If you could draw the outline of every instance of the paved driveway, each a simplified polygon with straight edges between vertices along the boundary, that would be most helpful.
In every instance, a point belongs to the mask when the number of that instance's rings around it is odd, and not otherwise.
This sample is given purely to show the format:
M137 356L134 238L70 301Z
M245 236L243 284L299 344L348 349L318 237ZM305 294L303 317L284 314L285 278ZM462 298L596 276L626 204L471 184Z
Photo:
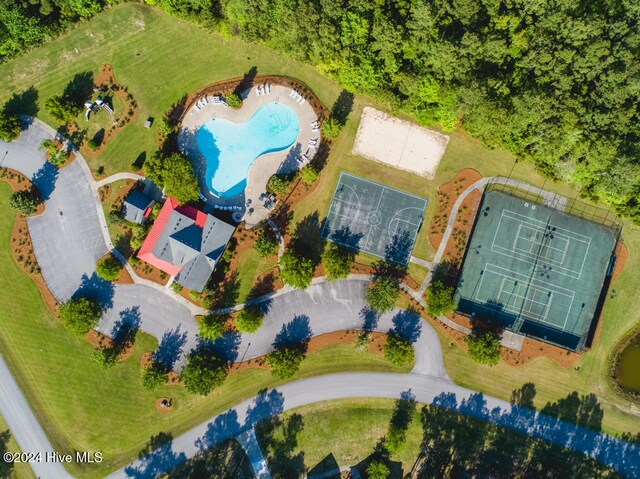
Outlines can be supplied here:
M365 299L365 288L367 281L356 280L316 283L304 291L298 290L274 298L269 302L260 306L267 311L262 326L256 334L226 335L225 339L218 342L220 352L231 355L226 359L239 360L246 360L266 354L272 350L274 344L292 343L326 333L343 330L360 330L365 329L383 332L394 331L412 341L416 352L415 372L441 377L446 377L439 340L433 328L416 314L396 309L377 318L368 311Z

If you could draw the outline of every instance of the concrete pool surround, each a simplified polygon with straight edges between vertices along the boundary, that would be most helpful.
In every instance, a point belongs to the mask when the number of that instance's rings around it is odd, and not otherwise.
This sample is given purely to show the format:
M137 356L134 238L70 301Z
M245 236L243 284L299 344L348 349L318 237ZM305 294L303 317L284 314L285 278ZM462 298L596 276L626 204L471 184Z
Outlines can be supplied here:
M298 170L308 162L298 162L304 153L310 162L316 154L321 137L319 128L313 124L319 120L318 116L307 100L303 101L299 95L293 94L294 88L277 85L271 85L258 94L258 84L242 93L243 103L241 108L235 109L210 101L205 105L196 106L196 101L184 115L178 136L180 151L192 159L201 185L202 196L206 198L207 210L215 211L216 207L243 207L243 219L249 227L258 224L269 216L271 211L264 206L265 202L264 196L268 179L275 173L288 173ZM198 147L197 136L199 129L206 123L213 119L222 119L239 124L249 121L261 107L275 102L291 109L297 117L299 125L299 131L296 138L289 146L277 151L269 151L257 157L251 164L247 173L246 187L239 195L232 197L219 197L214 194L207 183L207 160ZM317 140L316 147L310 146L313 140Z

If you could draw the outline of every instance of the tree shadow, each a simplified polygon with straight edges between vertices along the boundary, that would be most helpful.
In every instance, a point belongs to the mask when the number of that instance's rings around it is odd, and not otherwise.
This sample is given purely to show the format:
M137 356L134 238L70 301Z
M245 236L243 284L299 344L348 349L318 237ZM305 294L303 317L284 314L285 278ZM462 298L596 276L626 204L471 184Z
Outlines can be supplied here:
M342 127L346 124L348 117L352 110L354 101L354 94L343 89L334 103L331 110L331 115Z
M425 406L422 412L423 434L422 453L417 465L418 477L434 477L444 470L453 477L619 477L609 467L632 477L640 471L640 449L584 426L599 428L602 410L593 395L580 396L575 392L564 399L546 406L547 411L537 413L532 409L515 405L505 409L498 407L489 409L482 393L475 393L459 401L454 393L443 393L434 398L433 404ZM512 395L526 404L532 404L533 387L526 385ZM560 419L546 414L555 413Z
M272 476L290 479L303 477L305 471L304 452L294 453L298 445L298 437L304 428L304 420L300 414L295 413L285 418L274 416L264 421L258 426L257 431L261 447L269 465Z
M311 338L313 333L310 327L310 322L309 317L302 315L297 315L288 323L283 325L280 331L276 336L273 343L274 348L288 347L299 346L304 354L306 351L308 342Z
M402 231L404 232L394 234L391 238L391 240L385 247L384 259L387 261L397 263L405 272L409 262L412 250L413 250L414 242L408 231Z
M257 66L253 66L246 72L245 72L242 79L234 90L233 93L242 98L243 93L247 90L251 89L254 84L254 80L258 70Z
M181 327L179 324L175 329L164 332L163 336L160 341L158 347L153 355L153 362L161 364L169 370L172 370L175 364L183 353L183 347L187 340L187 332L180 332Z
M133 163L133 164L136 168L140 169L143 167L146 160L146 151L142 151L136 158Z
M258 280L253 286L249 293L248 298L251 299L266 295L275 291L275 278L273 273L268 273ZM263 302L259 302L262 308L263 306L265 314L270 308L272 302L270 299Z
M11 438L11 434L9 430L5 430L7 431L0 432L0 458L8 451L8 444ZM12 477L13 462L4 460L0 460L0 477L4 478L8 478Z
M362 329L365 331L373 331L377 327L378 323L380 317L378 313L374 311L367 307L365 307L360 310L359 315L362 321Z
M292 235L291 246L297 253L305 257L310 258L315 266L320 263L322 254L326 245L326 241L321 237L321 233L324 227L326 219L320 221L320 216L317 210L298 222Z
M136 332L139 328L141 320L139 306L134 306L120 311L119 315L120 317L114 324L110 335L113 341L120 344L124 343L128 344L132 344L135 339Z
M362 233L352 232L349 226L345 225L336 230L333 231L329 234L328 239L340 245L353 251L354 258L360 250L359 244L364 235Z
M138 457L142 464L136 466L130 465L125 467L125 473L130 477L136 479L154 479L162 475L167 471L172 470L187 459L184 453L176 453L173 449L173 436L168 433L161 432L156 435L151 437L146 446L139 452Z
M335 457L332 453L327 454L320 462L313 467L308 470L307 477L312 478L316 476L321 476L325 479L341 479L340 471L340 467Z
M21 93L13 93L11 97L5 103L3 107L3 111L8 114L23 114L32 117L36 117L39 111L39 107L38 103L39 97L39 92L33 85Z
M529 382L524 384L519 388L513 390L511 397L511 403L520 407L523 407L531 409L535 409L534 405L534 401L536 394L536 389L534 384Z
M604 412L598 401L597 397L592 393L580 396L575 390L565 398L560 399L553 403L549 402L542 408L541 413L597 431L601 431Z
M43 200L47 201L55 189L57 179L59 172L55 165L54 165L48 161L46 161L41 168L34 173L31 178L32 183L38 190Z
M254 477L252 468L249 460L246 454L240 445L235 440L227 440L198 454L177 468L167 474L167 479L200 479L204 478L213 479L248 479Z
M235 362L239 355L238 350L241 340L241 334L236 332L227 332L213 341L209 341L199 338L199 344L203 347L212 350L217 357L226 362Z
M302 152L302 147L300 143L295 143L290 149L287 154L284 160L280 164L275 174L286 174L295 171L299 170L298 161L301 156Z
M88 71L76 73L66 86L63 92L63 97L67 98L73 101L78 107L82 107L84 103L92 95L94 84L93 72Z
M102 128L95 133L93 137L93 141L97 146L101 145L104 139L105 135L105 130L106 129Z
M80 284L71 298L86 297L99 302L104 312L105 311L113 307L113 299L115 292L115 287L113 283L98 277L96 272L93 272L91 276L84 274L82 275Z
M415 343L421 335L422 320L418 313L414 310L410 309L399 311L392 319L392 321L394 326L390 333L394 334L400 337Z

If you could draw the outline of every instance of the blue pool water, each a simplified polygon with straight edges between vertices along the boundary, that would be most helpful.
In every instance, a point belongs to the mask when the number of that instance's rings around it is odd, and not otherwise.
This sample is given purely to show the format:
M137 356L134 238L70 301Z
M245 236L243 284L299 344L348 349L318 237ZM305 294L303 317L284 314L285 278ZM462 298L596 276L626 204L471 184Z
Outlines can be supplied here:
M255 160L262 154L284 149L290 146L297 137L300 127L297 115L288 107L278 103L271 103L259 108L250 119L242 123L236 123L222 119L211 119L200 127L196 135L196 142L207 163L205 176L207 184L212 193L220 197L232 197L241 194L245 188L249 169Z

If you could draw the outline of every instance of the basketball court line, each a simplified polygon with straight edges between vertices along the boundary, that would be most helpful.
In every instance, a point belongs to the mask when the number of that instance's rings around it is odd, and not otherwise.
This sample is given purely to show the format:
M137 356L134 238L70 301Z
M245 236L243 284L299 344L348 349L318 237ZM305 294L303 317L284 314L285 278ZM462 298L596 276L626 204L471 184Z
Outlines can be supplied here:
M321 236L343 246L350 247L355 247L342 241L337 241L330 237L336 230L332 228L332 224L353 226L354 231L363 235L359 242L358 249L374 256L382 258L387 256L380 252L381 244L372 240L372 232L383 238L385 229L391 240L400 226L411 236L411 244L415 245L419 228L422 223L416 223L408 219L396 217L404 211L414 209L422 213L428 203L427 199L391 188L387 186L341 172L327 215L327 221L322 229ZM411 198L419 199L423 205L422 211L419 207L406 207L394 212L392 217L384 225L383 221L377 224L370 222L370 215L377 213L384 219L390 216L383 211L379 211L388 191L398 195L407 196ZM344 182L347 177L353 178L354 182L360 181L373 185L378 192L377 206L373 208L375 197L368 204L364 205L354 187ZM365 194L374 195L373 188L369 191L365 191ZM350 191L340 191L346 186ZM396 201L390 201L391 205L396 204ZM363 189L368 190L365 184ZM348 211L342 212L343 209Z
M479 298L479 294L482 289L484 279L488 273L511 280L513 280L512 275L516 277L520 277L519 281L522 281L534 286L534 290L550 292L570 298L570 302L562 325L549 321L545 321L535 317L527 316L530 320L541 322L552 326L557 329L561 327L563 331L565 330L569 315L572 309L575 296L575 291L560 287L554 284L543 284L539 281L517 272L487 262L483 268L484 272L480 280L474 299L480 307L491 310L494 309L483 305L486 300ZM510 311L520 316L526 316L519 311Z
M513 218L504 212L510 212L510 210L503 209L501 216L492 241L491 251L502 254L515 260L520 260L532 264L537 263L531 259L526 253L520 253L496 244L497 238L502 226L502 221L504 217L524 223L530 223L527 221L523 221L519 218ZM580 271L575 271L565 267L551 264L548 266L555 266L554 270L571 277L575 279L580 279L588 254L591 238L575 233L578 235L589 239L589 242L578 239L574 240L584 243L587 245L582 261ZM564 231L570 231L565 229L556 227L556 230L561 229ZM524 258L516 256L514 254L524 256ZM574 239L570 236L564 235L570 239ZM545 223L534 220L537 222L546 225Z

